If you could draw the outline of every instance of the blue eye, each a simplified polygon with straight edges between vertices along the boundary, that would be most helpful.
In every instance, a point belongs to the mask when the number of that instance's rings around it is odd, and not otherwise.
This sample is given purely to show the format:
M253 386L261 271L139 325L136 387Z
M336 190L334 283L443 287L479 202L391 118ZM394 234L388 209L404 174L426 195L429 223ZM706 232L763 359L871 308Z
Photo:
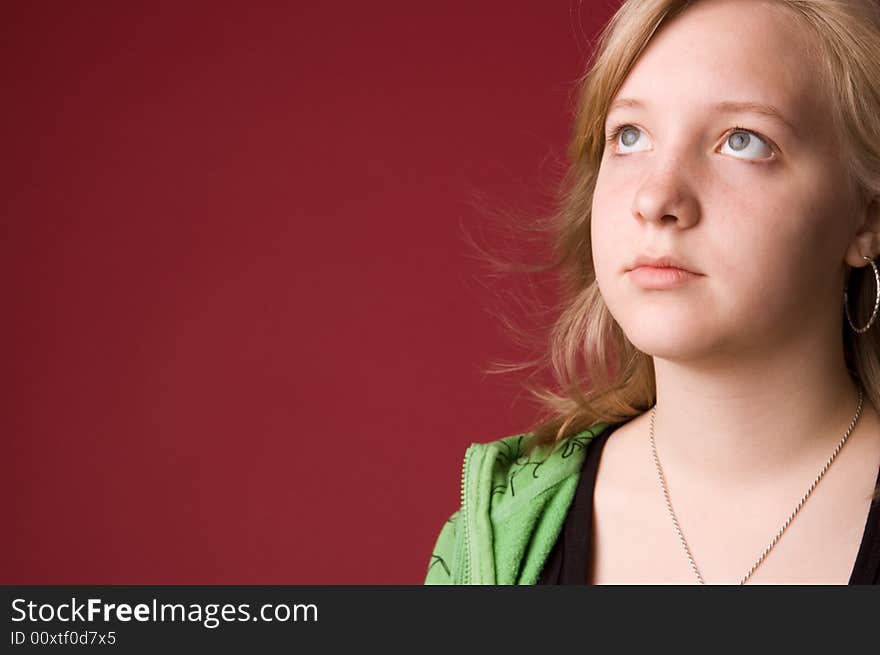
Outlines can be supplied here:
M607 138L607 142L613 142L615 146L618 144L620 136L623 135L629 135L629 138L624 136L624 141L630 141L625 145L632 146L637 140L637 136L633 138L634 131L638 133L638 128L628 124L621 124L614 128L611 133Z
M766 138L755 132L740 126L734 126L725 137L723 146L731 145L725 154L732 154L743 153L760 155L756 157L744 157L744 159L757 161L763 159L768 159L772 157L773 149ZM631 150L620 151L621 138L624 146L630 148L636 145L642 132L632 124L619 124L606 137L606 141L614 146L615 154L626 154L637 151ZM755 152L756 148L759 151L763 149L769 153L769 157L761 157L760 152Z
M772 156L772 149L766 140L754 132L741 127L735 126L729 134L725 137L724 146L730 144L733 152L747 152L751 148L754 152L756 146L765 150Z

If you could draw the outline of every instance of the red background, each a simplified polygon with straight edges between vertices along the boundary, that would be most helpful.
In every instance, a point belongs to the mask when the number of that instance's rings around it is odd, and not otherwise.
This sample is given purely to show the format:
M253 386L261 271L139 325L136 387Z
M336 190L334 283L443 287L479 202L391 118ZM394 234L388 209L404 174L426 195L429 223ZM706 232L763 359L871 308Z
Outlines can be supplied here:
M546 1L342 2L18 2L0 8L3 156L3 328L2 584L420 584L438 529L458 504L461 457L467 444L519 432L534 414L509 383L479 373L486 361L514 353L489 311L491 295L461 236L460 223L473 227L482 220L469 202L475 192L522 210L535 197L547 160L563 157L570 126L570 93L598 27L612 14L615 2Z

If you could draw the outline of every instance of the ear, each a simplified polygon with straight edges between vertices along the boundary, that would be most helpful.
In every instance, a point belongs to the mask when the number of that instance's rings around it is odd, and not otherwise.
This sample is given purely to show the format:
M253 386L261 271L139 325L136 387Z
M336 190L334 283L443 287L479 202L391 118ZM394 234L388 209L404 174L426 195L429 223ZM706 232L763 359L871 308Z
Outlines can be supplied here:
M863 255L875 260L880 254L880 195L874 195L862 212L860 226L848 247L845 256L845 260L848 265L855 268L867 266L868 262L864 260Z

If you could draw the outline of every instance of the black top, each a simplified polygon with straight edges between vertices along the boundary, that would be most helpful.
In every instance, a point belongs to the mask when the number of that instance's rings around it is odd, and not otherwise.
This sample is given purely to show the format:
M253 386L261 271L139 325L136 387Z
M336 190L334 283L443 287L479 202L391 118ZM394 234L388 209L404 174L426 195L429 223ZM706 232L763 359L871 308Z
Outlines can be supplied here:
M627 421L609 427L590 441L577 488L559 536L547 559L537 584L542 585L586 585L587 569L592 549L593 496L599 459L603 448L610 434ZM848 585L880 585L880 499L871 504L857 557ZM880 485L880 470L876 481Z

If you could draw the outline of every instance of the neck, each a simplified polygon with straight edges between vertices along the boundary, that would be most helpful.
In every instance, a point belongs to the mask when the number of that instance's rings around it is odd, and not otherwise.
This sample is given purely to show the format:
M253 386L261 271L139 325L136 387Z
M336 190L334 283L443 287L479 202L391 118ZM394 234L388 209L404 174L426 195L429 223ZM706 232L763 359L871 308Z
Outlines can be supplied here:
M657 389L654 429L658 454L665 469L683 472L695 483L717 488L760 488L786 474L801 475L826 461L853 421L858 405L858 386L846 369L842 348L827 358L802 356L808 350L794 348L758 358L739 357L720 368L698 366L654 358ZM859 425L871 421L874 416L870 400L863 392L862 413L849 438L854 435Z

